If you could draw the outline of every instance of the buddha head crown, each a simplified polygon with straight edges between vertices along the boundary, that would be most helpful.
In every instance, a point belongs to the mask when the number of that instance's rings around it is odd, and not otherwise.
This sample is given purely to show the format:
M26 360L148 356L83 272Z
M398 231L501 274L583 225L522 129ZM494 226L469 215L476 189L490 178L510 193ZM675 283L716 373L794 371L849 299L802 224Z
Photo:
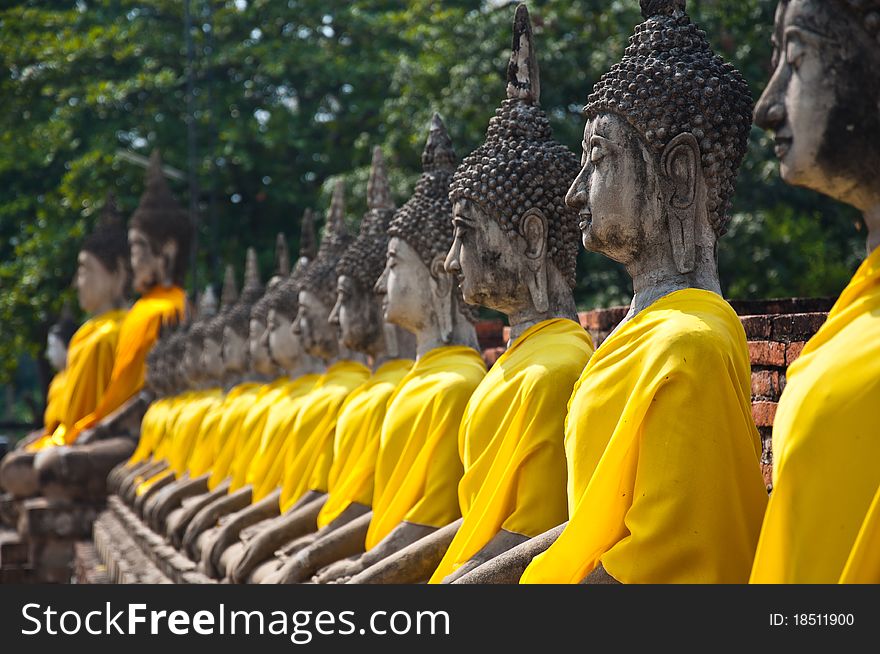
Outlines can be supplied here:
M304 268L314 259L317 254L317 242L315 230L315 213L308 207L304 213L302 218L300 232L300 249L298 258L294 267L294 273L304 274Z
M112 193L108 193L98 221L93 232L86 237L79 250L93 254L109 272L115 272L128 267L129 251L127 236L116 202L115 197Z
M390 191L385 164L381 149L377 145L374 149L370 176L367 187L367 198L368 210L362 219L357 237L347 248L336 267L337 274L351 277L360 287L361 293L371 294L373 286L384 268L388 239L388 226L394 214L395 210Z
M315 256L302 277L302 288L311 292L328 307L335 305L337 276L336 266L352 239L345 224L344 211L344 183L340 179L335 186L320 245Z
M252 248L248 248L246 254L245 276L241 294L237 302L230 308L224 324L243 338L247 338L249 331L249 323L252 307L264 293L264 288L260 280L256 251Z
M290 256L289 249L286 238L283 232L279 232L276 237L275 256L275 272L273 276L267 284L267 289L275 285L290 275L291 266L290 265Z
M200 296L198 301L197 316L198 320L205 322L217 314L218 308L218 301L215 293L213 287L209 284Z
M146 185L138 206L131 218L129 226L142 232L147 235L153 253L158 254L167 243L174 242L176 246L173 260L168 262L168 273L176 284L182 284L186 269L190 240L192 236L192 226L189 215L179 204L172 194L163 174L159 150L153 150L146 173Z
M574 288L578 240L577 215L565 205L565 196L571 180L577 175L578 161L572 152L554 140L548 118L540 106L540 81L529 14L525 5L518 5L514 19L512 51L507 72L507 96L490 121L484 143L464 159L456 171L450 187L451 201L467 200L476 204L508 233L520 233L524 217L534 210L542 212L547 222L547 253L570 286Z
M207 322L207 327L205 338L210 339L219 345L222 341L222 336L228 313L236 303L238 299L238 293L235 275L235 270L233 264L226 264L223 284L222 288L219 308L215 315Z
M685 0L640 0L644 23L637 25L622 59L599 79L588 98L584 113L588 120L604 113L613 113L625 119L638 133L658 159L668 144L681 134L690 132L697 141L707 193L706 204L709 222L718 237L726 231L728 209L734 190L737 173L746 151L751 122L752 99L747 83L736 69L712 51L704 31L697 28L685 12Z

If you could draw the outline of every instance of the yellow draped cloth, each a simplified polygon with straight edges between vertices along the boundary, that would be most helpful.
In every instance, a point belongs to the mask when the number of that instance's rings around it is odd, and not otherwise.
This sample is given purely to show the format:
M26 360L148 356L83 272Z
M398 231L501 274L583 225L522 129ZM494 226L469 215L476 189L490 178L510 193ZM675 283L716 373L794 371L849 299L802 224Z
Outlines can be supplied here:
M233 399L230 405L223 414L218 424L216 432L212 439L215 454L211 464L208 485L212 491L223 482L229 478L230 469L242 436L242 424L252 411L259 412L266 407L257 406L257 401L273 388L275 384L285 383L286 378L281 378L269 384L257 384L243 391L238 397Z
M212 472L212 479L217 475L218 483L228 478L230 482L229 493L244 487L246 471L260 438L271 408L283 393L283 388L290 380L285 376L261 387L257 392L254 403L247 411L241 421L236 433L232 435L231 441L223 446L217 465ZM225 476L220 476L225 471Z
M144 381L146 357L158 337L159 331L163 324L182 318L186 302L185 292L177 286L167 287L155 287L139 299L127 313L120 326L117 346L110 380L96 408L90 413L76 422L67 438L69 443L75 441L81 431L90 428L124 404L142 388Z
M840 583L851 583L880 584L880 488L878 488L848 559L840 579Z
M32 450L39 449L38 444L45 439L45 435L52 434L61 422L60 399L64 387L66 375L66 368L57 372L53 377L49 385L47 392L47 404L44 413L43 431L44 437L33 443L28 447Z
M413 364L411 360L397 359L386 362L379 367L370 379L357 389L347 398L338 418L333 450L333 458L328 477L329 494L317 520L318 528L324 527L335 519L353 502L367 506L371 505L376 459L378 452L382 425L390 397Z
M557 541L526 568L521 583L578 583L601 562L611 576L622 583L743 583L747 581L767 500L759 466L761 443L750 412L750 363L744 331L733 309L718 294L688 288L663 297L625 323L600 346L587 365L572 394L564 432L568 467L569 522Z
M253 396L260 385L254 382L247 382L236 385L225 394L222 402L210 409L204 418L196 444L187 463L187 468L192 478L198 477L211 471L220 451L224 435L229 433L230 426L240 420L246 408L250 406Z
M328 368L325 374L309 395L309 404L299 412L290 432L285 461L279 504L282 514L295 504L310 488L322 492L326 492L326 483L339 411L348 395L370 377L370 370L362 364L352 361L339 361Z
M365 541L366 549L371 549L403 521L433 527L443 527L461 517L456 491L463 471L457 444L458 431L467 402L486 374L486 366L477 352L469 347L455 345L436 348L419 358L391 396L382 429L374 479L373 514Z
M182 475L187 469L187 464L200 435L204 420L210 410L221 403L223 398L223 391L219 388L200 390L193 400L183 409L177 422L175 437L170 445L167 457L170 469L177 476Z
M271 407L256 451L246 470L245 483L252 486L252 502L257 502L277 486L279 480L269 481L266 478L274 462L281 458L284 447L303 402L322 376L318 374L306 374L295 379L284 386L284 392L275 404ZM266 491L266 486L271 484L271 488Z
M77 422L89 414L98 406L110 382L121 325L127 310L111 310L87 320L74 334L68 346L67 368L53 379L49 392L49 405L44 423L46 428L44 436L29 447L31 452L55 445L66 445L74 442L76 433L74 429Z
M831 310L826 322L806 345L800 357L788 369L786 386L780 400L773 428L773 488L751 576L753 583L836 583L839 579L880 484L880 303L880 247L864 261Z
M171 422L171 416L180 402L180 395L174 395L160 398L151 403L147 409L142 419L141 428L138 444L135 451L129 459L126 465L131 468L138 463L154 458L154 454L159 444L163 440L166 429Z
M566 462L564 446L564 422L568 399L593 350L592 339L579 324L567 319L551 319L534 325L525 331L495 363L471 397L459 430L459 451L465 470L457 491L464 521L430 581L437 584L465 563L489 542L501 529L530 537L536 536L564 522L568 516L566 500Z

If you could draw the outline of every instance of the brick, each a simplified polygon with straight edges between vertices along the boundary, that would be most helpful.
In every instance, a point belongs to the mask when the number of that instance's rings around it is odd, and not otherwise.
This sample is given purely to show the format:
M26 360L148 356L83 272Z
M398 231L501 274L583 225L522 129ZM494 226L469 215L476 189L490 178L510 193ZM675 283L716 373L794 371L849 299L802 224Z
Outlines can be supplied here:
M800 355L806 343L801 341L799 342L794 342L786 344L786 364L791 365Z
M502 345L505 341L501 339L504 326L502 319L490 319L488 320L479 320L475 325L479 345L484 349L496 347Z
M781 367L785 366L785 344L773 341L749 341L748 346L750 359L753 366L772 366Z
M752 413L756 426L761 427L768 427L772 426L776 411L778 406L776 402L768 401L757 401L752 403Z
M781 390L780 373L775 370L758 370L751 373L751 392L753 398L778 400Z
M755 341L767 340L771 337L772 317L764 315L752 315L748 316L742 316L740 319L746 334L747 339Z
M510 338L511 330L509 326L504 326L502 332L502 342L499 346L503 346L509 342Z
M773 340L788 342L795 341L804 341L813 336L824 323L828 315L824 313L799 313L778 315L773 317L771 336Z

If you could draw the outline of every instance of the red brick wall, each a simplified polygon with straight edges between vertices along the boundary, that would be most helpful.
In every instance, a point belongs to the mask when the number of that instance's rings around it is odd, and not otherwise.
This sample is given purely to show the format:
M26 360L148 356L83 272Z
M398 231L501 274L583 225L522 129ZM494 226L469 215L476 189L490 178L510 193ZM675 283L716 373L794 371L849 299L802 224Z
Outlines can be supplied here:
M825 298L792 298L786 299L759 301L731 301L730 303L740 316L747 338L752 367L751 391L753 417L763 442L762 471L769 488L772 468L771 431L779 397L785 386L787 368L799 355L805 343L825 321L833 300ZM629 307L615 307L579 313L580 323L591 335L597 348L624 316ZM509 337L509 329L499 320L479 322L477 326L478 335L487 365L491 366L501 354Z

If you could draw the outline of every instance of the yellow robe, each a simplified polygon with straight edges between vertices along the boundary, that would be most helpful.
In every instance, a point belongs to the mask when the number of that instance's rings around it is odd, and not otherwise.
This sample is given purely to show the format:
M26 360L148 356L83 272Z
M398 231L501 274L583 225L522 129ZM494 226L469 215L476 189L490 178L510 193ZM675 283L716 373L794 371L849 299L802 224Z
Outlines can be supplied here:
M166 429L171 421L171 416L180 401L180 396L174 395L161 398L152 402L142 418L141 429L138 444L134 452L127 462L127 466L132 467L136 464L152 458L159 444L163 440Z
M292 427L286 459L279 504L282 514L295 504L310 488L326 493L326 483L336 426L340 408L348 395L371 376L369 369L362 364L352 361L340 361L331 366L309 396L309 404L298 415Z
M177 476L182 475L187 469L188 462L201 430L203 421L210 410L222 402L223 394L222 389L217 388L198 391L195 397L182 412L177 424L177 432L167 455L170 470Z
M243 391L238 397L234 398L220 420L215 434L212 438L213 448L216 454L211 464L208 485L212 491L223 482L229 478L230 468L236 455L237 449L240 443L239 439L244 421L255 408L257 401L270 391L275 384L284 382L287 378L281 378L269 384L258 384Z
M880 484L880 247L865 260L832 309L825 324L805 346L800 357L791 365L773 425L773 488L750 581L757 583L836 583L839 579Z
M349 396L340 412L334 441L333 460L328 477L328 497L318 517L317 524L320 529L336 519L352 502L367 506L371 505L376 459L378 452L382 425L390 397L413 364L411 360L399 359L389 361L380 366L371 378Z
M568 516L566 500L566 460L564 446L564 422L568 399L593 350L592 339L579 324L567 319L551 319L528 328L495 363L470 399L459 432L459 449L465 472L457 490L464 521L430 581L438 584L471 558L501 530L534 537L564 522Z
M322 375L318 374L306 374L295 379L284 386L284 392L270 410L256 451L247 468L245 482L252 486L252 502L257 502L267 494L265 490L267 483L272 484L265 478L274 462L280 458L302 404L302 398L307 397ZM276 487L279 480L275 479L272 488Z
M290 381L288 377L282 377L259 389L254 404L245 415L234 439L234 446L233 455L228 467L228 477L230 481L229 493L239 490L244 486L248 466L257 448L271 408L282 395L286 384Z
M44 434L52 434L61 422L60 397L62 395L66 376L66 368L57 372L53 377L49 385L47 392L47 403L43 418L44 420ZM43 438L28 447L34 449Z
M454 521L461 515L456 491L463 471L457 444L458 429L468 400L485 375L486 367L478 353L471 348L463 346L444 346L433 350L420 357L398 386L390 399L382 429L374 482L373 513L365 541L366 548L371 549L403 521L433 527L441 527Z
M848 559L840 579L840 583L880 584L880 488L878 488Z
M610 576L624 583L746 583L767 499L759 467L761 443L750 412L750 363L744 331L733 309L718 294L688 288L663 297L625 323L600 346L587 365L571 396L565 430L570 521L556 542L528 566L521 583L578 583L601 562Z
M185 293L180 287L154 287L133 305L121 323L110 380L97 406L92 412L78 420L68 435L69 442L75 441L81 431L92 427L124 404L142 388L144 381L146 357L156 340L163 324L183 318L186 301Z
M253 382L245 382L235 386L228 391L223 398L222 402L209 409L202 423L195 447L187 463L187 469L191 477L195 478L210 472L220 451L222 437L224 428L228 429L231 420L243 414L238 406L250 406L246 403L249 396L260 385Z
M51 428L46 424L46 435L28 449L35 451L49 446L71 444L75 439L74 427L79 420L93 411L101 400L110 382L121 325L127 310L112 310L91 318L79 327L71 339L68 348L67 366L64 372L64 383L55 390L55 379L50 388L50 397L54 399L52 410L56 423Z

